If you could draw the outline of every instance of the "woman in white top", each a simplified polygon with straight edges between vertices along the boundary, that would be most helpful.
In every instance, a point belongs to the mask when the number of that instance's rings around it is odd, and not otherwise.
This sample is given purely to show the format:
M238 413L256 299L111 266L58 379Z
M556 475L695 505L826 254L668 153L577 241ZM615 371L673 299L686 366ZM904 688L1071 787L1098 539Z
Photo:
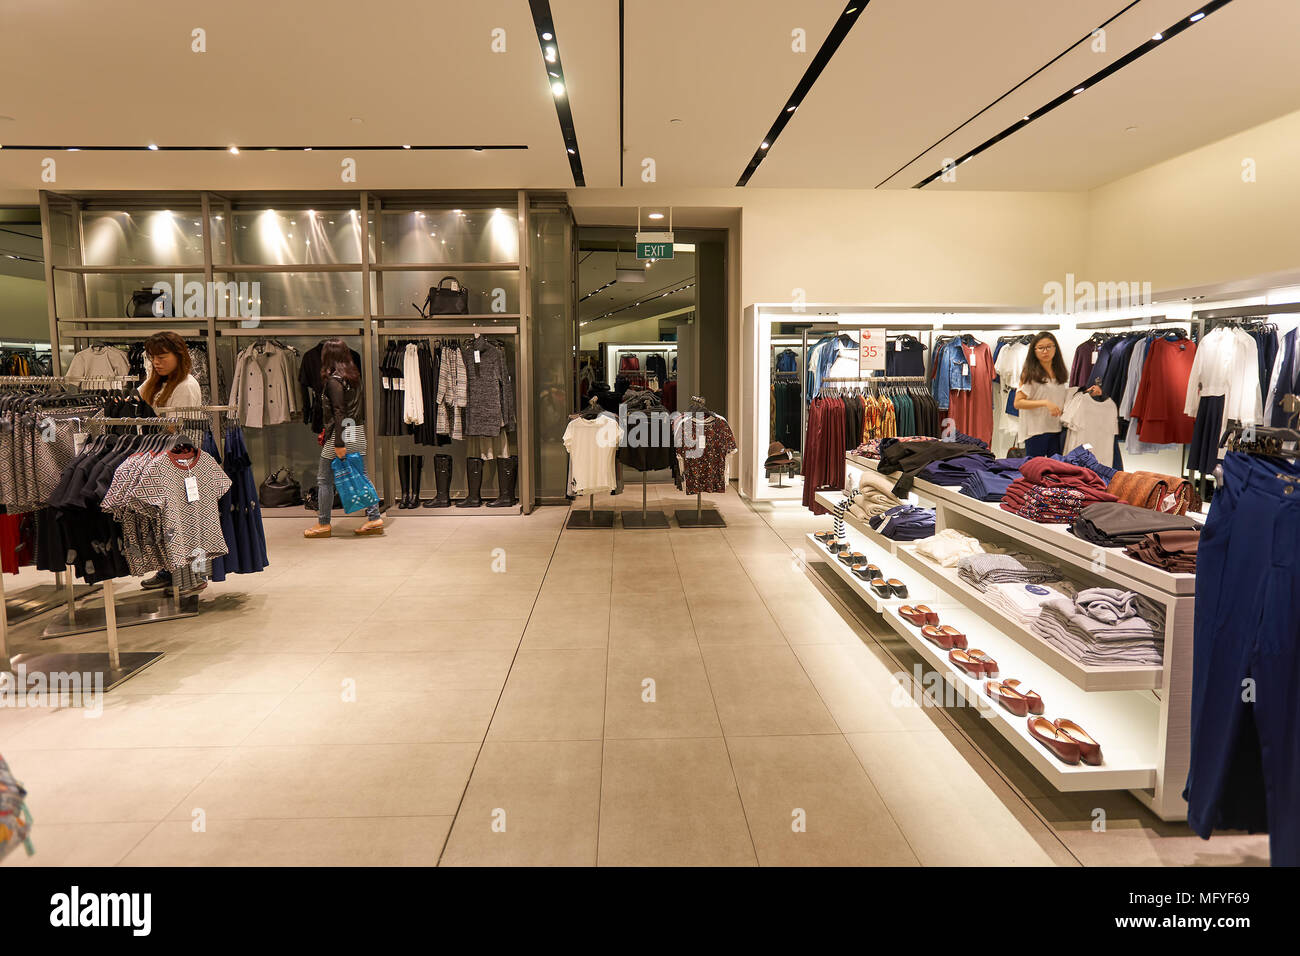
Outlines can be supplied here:
M171 407L198 406L202 404L200 384L191 373L191 357L187 346L177 333L169 331L152 334L143 344L150 363L150 372L145 383L139 389L140 395L154 410L162 414L164 409ZM165 569L161 569L154 575L141 582L144 589L168 588L172 583L172 574ZM201 590L207 583L197 578L193 584L183 588L187 592Z
M1030 457L1049 456L1062 453L1062 411L1069 390L1068 377L1058 343L1052 333L1044 331L1037 334L1032 341L1021 372L1020 381L1014 400L1014 407L1020 411L1020 428L1025 456Z
M178 334L166 330L150 336L144 343L144 349L149 359L151 369L146 381L139 389L140 395L156 411L175 406L198 406L202 404L200 384L191 373L191 357L187 346Z

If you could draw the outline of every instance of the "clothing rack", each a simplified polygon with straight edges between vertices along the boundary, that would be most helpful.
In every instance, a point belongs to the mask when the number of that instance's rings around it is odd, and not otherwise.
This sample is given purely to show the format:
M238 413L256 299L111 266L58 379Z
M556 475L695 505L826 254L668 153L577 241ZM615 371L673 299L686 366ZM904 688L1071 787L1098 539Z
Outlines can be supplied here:
M79 670L99 668L104 675L104 690L110 689L163 657L162 652L129 652L121 655L118 650L117 634L118 628L196 616L198 612L198 595L181 596L179 579L175 577L169 594L158 598L151 595L131 596L118 604L114 579L103 581L104 604L102 608L82 609L79 621L75 607L70 606L67 623L53 622L44 629L43 640L102 630L107 632L108 653L106 660L100 660L104 655L75 654L70 656L87 659ZM113 426L132 426L138 428L164 426L183 426L187 421L184 417L168 415L154 418L97 417L86 420L86 425L95 430ZM70 655L45 655L64 658Z

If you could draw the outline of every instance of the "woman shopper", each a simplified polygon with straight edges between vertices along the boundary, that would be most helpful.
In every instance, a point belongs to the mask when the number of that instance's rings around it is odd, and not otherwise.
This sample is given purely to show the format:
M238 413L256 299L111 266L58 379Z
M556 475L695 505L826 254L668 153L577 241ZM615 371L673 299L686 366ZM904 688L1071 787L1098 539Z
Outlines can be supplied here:
M1015 408L1020 411L1020 432L1026 457L1050 456L1063 453L1062 411L1069 390L1068 375L1057 340L1052 333L1043 330L1034 337L1021 372L1020 381L1013 403Z
M160 415L164 415L167 408L202 405L200 384L191 372L192 362L189 350L181 337L174 331L162 331L149 336L143 344L150 368L146 381L139 389L140 396ZM152 576L143 580L141 586L145 589L169 588L173 582L172 574L166 569L161 569ZM206 588L206 581L186 574L182 590L185 594Z
M335 459L344 459L349 452L356 452L364 458L366 451L366 439L364 427L364 398L360 373L348 347L341 339L331 338L322 342L321 355L322 408L324 429L322 433L323 446L318 471L318 523L302 533L308 538L331 537L331 511L335 493L332 463ZM357 535L383 535L384 523L377 504L366 508L367 521L353 532Z

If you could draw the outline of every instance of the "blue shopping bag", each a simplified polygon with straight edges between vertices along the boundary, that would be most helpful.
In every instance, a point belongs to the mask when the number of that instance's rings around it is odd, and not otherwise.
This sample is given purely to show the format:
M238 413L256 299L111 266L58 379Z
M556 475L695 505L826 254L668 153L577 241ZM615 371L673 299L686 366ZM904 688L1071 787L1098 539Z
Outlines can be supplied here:
M376 488L366 475L363 466L361 456L355 452L349 452L343 460L335 457L331 464L335 483L344 512L349 514L362 511L371 506L378 505L379 499Z

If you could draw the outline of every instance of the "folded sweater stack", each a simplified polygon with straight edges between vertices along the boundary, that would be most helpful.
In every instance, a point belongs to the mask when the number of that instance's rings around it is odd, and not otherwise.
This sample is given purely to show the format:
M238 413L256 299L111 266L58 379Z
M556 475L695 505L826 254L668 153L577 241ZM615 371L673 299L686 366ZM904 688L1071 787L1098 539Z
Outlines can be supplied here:
M1020 469L1022 477L1011 484L1000 505L1002 509L1042 523L1053 523L1073 520L1089 504L1100 501L1115 501L1115 497L1106 491L1106 483L1091 469L1045 457L1035 457L1024 462Z
M1070 527L1070 532L1081 539L1103 547L1122 547L1138 544L1151 533L1169 531L1190 531L1199 534L1199 525L1191 519L1180 515L1157 512L1122 502L1100 502L1086 506Z
M984 592L987 604L1028 630L1040 614L1043 604L1053 599L1072 600L1077 590L1068 582L1063 580L1052 586L1037 584L1005 583L993 584Z
M911 541L931 537L935 531L935 510L908 505L897 505L869 519L870 526L884 536L894 540Z
M1197 552L1200 536L1199 530L1186 530L1157 531L1146 535L1139 541L1128 545L1124 552L1129 556L1172 573L1195 573Z
M962 558L958 563L958 576L981 592L986 592L991 585L1002 583L1025 583L1040 584L1059 581L1063 578L1059 571L1050 565L1027 554L1014 552L1002 554L983 554Z
M872 470L868 469L863 471L858 483L857 494L851 497L850 509L855 515L865 521L885 511L902 503L891 491L894 481Z
M915 551L940 567L955 567L961 559L977 554L984 554L984 548L976 538L952 529L944 529L916 545Z
M1138 594L1110 588L1091 588L1080 592L1073 601L1062 599L1049 600L1043 604L1031 630L1048 643L1084 664L1156 665L1162 662L1165 623L1163 610Z

